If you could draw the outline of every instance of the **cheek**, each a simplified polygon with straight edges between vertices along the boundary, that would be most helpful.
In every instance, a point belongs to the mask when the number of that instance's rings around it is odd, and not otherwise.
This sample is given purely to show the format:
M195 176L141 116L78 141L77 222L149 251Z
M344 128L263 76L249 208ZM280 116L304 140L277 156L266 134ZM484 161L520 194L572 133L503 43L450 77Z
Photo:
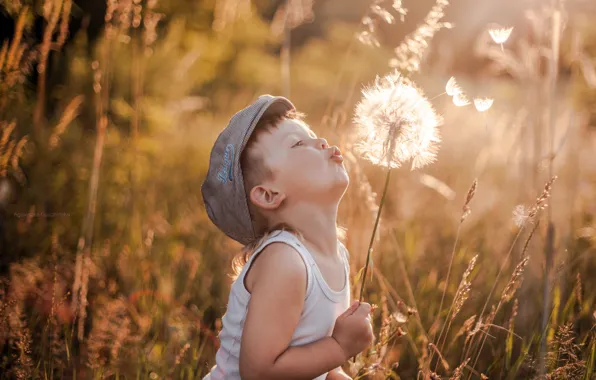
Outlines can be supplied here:
M297 158L286 163L284 173L284 182L291 185L292 188L297 189L302 189L315 187L319 187L317 184L324 181L325 177L325 163L315 157L303 156L304 157Z

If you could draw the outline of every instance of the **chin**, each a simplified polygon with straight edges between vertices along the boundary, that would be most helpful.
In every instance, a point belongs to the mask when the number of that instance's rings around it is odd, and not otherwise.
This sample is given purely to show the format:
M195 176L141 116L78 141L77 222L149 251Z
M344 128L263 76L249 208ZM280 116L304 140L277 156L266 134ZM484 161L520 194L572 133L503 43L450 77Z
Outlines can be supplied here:
M341 192L341 196L346 191L348 186L349 186L350 180L349 176L345 170L343 174L344 175L338 176L338 177L335 182L333 188Z

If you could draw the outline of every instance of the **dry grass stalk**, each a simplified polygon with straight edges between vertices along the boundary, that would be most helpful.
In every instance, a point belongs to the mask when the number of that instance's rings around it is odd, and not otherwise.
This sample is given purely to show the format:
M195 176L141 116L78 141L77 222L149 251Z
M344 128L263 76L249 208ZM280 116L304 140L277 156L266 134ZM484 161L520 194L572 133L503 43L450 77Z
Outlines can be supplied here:
M11 123L0 122L0 128L2 131L2 136L0 139L0 177L7 177L9 169L12 169L13 173L17 179L21 180L23 179L23 175L19 165L19 160L23 157L24 149L28 141L27 135L17 140L10 138L16 126L16 122L12 121Z
M467 365L470 360L470 358L468 358L460 364L454 371L453 375L450 378L450 380L460 380L463 374L463 370Z
M475 194L479 180L474 179L473 183L467 193L463 208L462 206L463 213L458 226L448 268L447 275L445 281L445 286L442 293L441 299L437 313L437 315L432 326L434 326L438 331L439 319L449 282L456 249L459 239L462 224L466 217L470 211L469 205ZM443 324L439 337L437 341L440 344L441 337L446 326ZM431 353L428 363L428 367L431 364L434 353ZM436 331L432 333L432 341L434 341ZM450 307L450 311L448 313L448 317L451 310L454 304L452 303ZM446 333L445 335L445 341L446 339ZM475 258L474 263L475 265Z
M448 312L447 317L449 320L446 329L444 324L437 340L440 345L441 350L443 350L452 323L456 316L460 311L468 297L471 286L471 282L468 280L473 270L479 255L475 255L470 261L468 266L462 277L460 284L457 289L456 294ZM475 315L467 320L462 328L469 328L470 325L475 317ZM440 341L443 336L443 342ZM455 339L459 336L458 333Z
M585 372L585 367L586 365L585 361L578 361L580 362L569 363L557 368L553 371L545 375L545 380L559 380L576 379L580 379L584 376Z
M34 369L31 357L31 343L32 343L30 330L25 321L26 317L22 310L22 306L20 302L17 302L9 314L9 324L10 328L9 333L9 342L16 348L16 352L18 352L17 363L12 373L15 378L22 379L28 379L32 378Z
M514 301L514 303L512 309L512 313L509 322L509 330L512 331L513 331L515 318L517 316L518 310L518 300L517 297Z
M8 45L9 47L8 41L4 41L1 48L0 49L0 72L3 70L4 66L4 64L6 61L7 56L8 52Z
M145 9L145 13L143 17L143 41L145 48L145 55L147 56L151 54L151 47L157 39L157 25L159 21L163 16L163 14L158 13L154 11L154 10L157 5L157 0L151 0L147 2Z
M70 12L72 4L72 0L55 1L53 0L44 0L43 7L43 15L47 23L44 30L40 52L40 59L37 68L39 75L37 93L38 96L34 112L34 123L38 128L44 116L46 97L46 71L49 54L52 47L59 49L62 45L58 43L53 44L52 39L59 21L62 18L61 30L68 27L67 23L70 16ZM62 31L58 41L63 44L66 39Z
M10 46L6 62L6 66L5 70L8 71L14 68L18 67L19 61L22 55L17 53L21 46L21 42L26 21L29 11L28 7L24 7L21 11L19 17L15 26L15 30L13 36L13 40Z
M529 261L529 255L525 255L515 268L509 281L502 293L500 302L507 302L512 299L521 284L523 276L524 271Z
M583 300L582 293L582 285L581 276L579 272L578 272L576 276L575 296L580 310L582 309Z
M518 299L516 298L513 305L511 314L508 325L508 333L506 341L506 367L509 368L509 362L512 356L513 348L513 339L515 323L515 319L517 315L518 311Z
M80 293L78 315L79 320L78 327L78 336L79 341L83 341L84 337L84 329L87 312L86 308L88 303L87 295L88 293L89 271L90 265L90 249L91 248L87 247L83 256Z
M463 213L460 221L463 222L471 212L469 205L475 194L477 187L478 181L476 178L468 191L465 202L462 208Z
M438 356L441 364L445 370L445 371L449 371L449 367L450 368L448 363L438 349L435 344L431 343L428 344L429 348L431 348L433 352L435 352Z
M127 343L129 339L132 339L130 332L130 318L128 314L128 309L125 300L119 298L117 299L108 300L106 304L98 306L94 315L91 332L87 341L87 365L92 369L98 369L107 365L109 360L110 365L118 366L118 357L123 345Z
M448 351L453 345L459 337L463 336L464 334L468 335L474 326L475 318L476 320L476 315L472 315L472 316L465 320L464 322L451 341L447 348ZM467 343L468 339L467 337L464 342ZM465 348L465 343L464 345L464 350Z
M424 19L422 24L413 32L406 36L405 40L395 49L396 59L390 60L390 66L396 68L405 73L411 73L419 71L422 58L428 47L430 41L436 32L443 28L451 28L452 24L441 21L444 16L444 10L449 4L449 0L437 0L435 4Z
M379 22L383 22L388 24L392 24L396 21L394 17L388 10L382 6L383 0L373 0L365 15L361 18L361 25L365 29L357 33L356 37L362 44L374 47L380 47L380 43L376 36L376 27ZM400 15L400 19L403 23L407 10L402 5L402 0L394 0L391 7L395 11Z
M554 369L544 376L547 379L580 379L585 375L586 367L586 362L580 359L582 344L575 343L576 337L573 328L573 323L569 322L560 326L557 330L555 337L549 345L549 350L546 356L546 360L548 367Z
M24 90L23 84L25 83L27 77L31 72L33 67L33 63L36 58L37 52L35 49L27 51L28 47L27 43L22 43L23 34L25 26L30 15L29 7L23 7L16 22L15 29L11 42L4 41L0 50L0 110L4 110L7 106L10 100L14 99L21 96Z
M454 307L453 312L451 316L451 321L455 318L460 311L463 305L468 298L471 285L471 282L468 280L475 266L478 256L476 254L470 261L467 268L462 277L462 279L456 293L454 300Z
M547 203L546 203L549 198L551 194L553 184L557 178L557 176L553 176L549 181L547 181L541 194L536 200L535 204L529 212L527 217L531 220L536 217L539 211L544 209L547 207Z
M547 206L546 202L550 196L553 184L557 177L553 176L545 185L542 194L538 197L534 206L530 211L528 216L528 220L534 220L538 215L539 211L543 209ZM517 234L503 263L500 268L494 283L488 296L480 316L481 319L483 315L496 287L499 278L505 266L505 264L511 255L517 241L523 230L523 225ZM534 234L538 227L540 221L537 221L525 242L521 255L523 260L526 256L526 252L529 246L529 244ZM486 336L484 336L476 358L474 361L473 365L474 367L479 358L483 347L486 340ZM474 345L474 338L473 336L465 356L468 356L469 351ZM501 300L496 308L492 307L495 315L502 303ZM490 325L493 321L487 319L485 324Z
M55 50L62 48L66 40L69 35L69 25L70 17L72 6L72 0L64 0L63 5L63 9L60 22L58 39L53 47Z
M82 104L84 100L84 95L78 95L71 100L66 107L58 123L54 128L52 133L50 136L48 145L50 150L56 148L59 142L59 138L65 131L68 126L78 115Z

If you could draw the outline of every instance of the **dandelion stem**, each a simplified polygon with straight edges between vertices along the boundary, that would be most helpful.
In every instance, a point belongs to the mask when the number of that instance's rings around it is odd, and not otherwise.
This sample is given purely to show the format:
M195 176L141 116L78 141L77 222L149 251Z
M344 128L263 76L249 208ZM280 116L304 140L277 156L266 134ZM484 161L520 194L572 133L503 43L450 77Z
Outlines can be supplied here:
M386 198L388 187L390 180L391 168L389 168L387 172L386 178L383 191L378 210L369 245L366 260L364 269L361 277L362 281L359 299L362 303L364 289L366 280L366 276L370 260L373 245L376 232L380 218L381 212Z

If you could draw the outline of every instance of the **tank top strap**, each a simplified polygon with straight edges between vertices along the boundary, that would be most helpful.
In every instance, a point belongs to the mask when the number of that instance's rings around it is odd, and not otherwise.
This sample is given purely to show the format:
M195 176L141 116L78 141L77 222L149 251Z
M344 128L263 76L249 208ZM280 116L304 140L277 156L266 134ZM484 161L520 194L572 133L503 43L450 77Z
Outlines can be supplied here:
M342 253L342 257L344 261L345 267L348 274L349 276L350 271L349 256L350 256L348 251L347 249L342 242L338 240L339 246Z
M310 294L313 286L312 285L313 281L312 266L316 265L314 260L309 251L305 248L303 244L293 233L283 230L278 230L274 232L258 246L257 246L247 262L241 276L243 283L246 272L259 253L263 251L265 247L272 243L281 242L291 246L301 257L304 262L306 268L307 280L306 299Z

